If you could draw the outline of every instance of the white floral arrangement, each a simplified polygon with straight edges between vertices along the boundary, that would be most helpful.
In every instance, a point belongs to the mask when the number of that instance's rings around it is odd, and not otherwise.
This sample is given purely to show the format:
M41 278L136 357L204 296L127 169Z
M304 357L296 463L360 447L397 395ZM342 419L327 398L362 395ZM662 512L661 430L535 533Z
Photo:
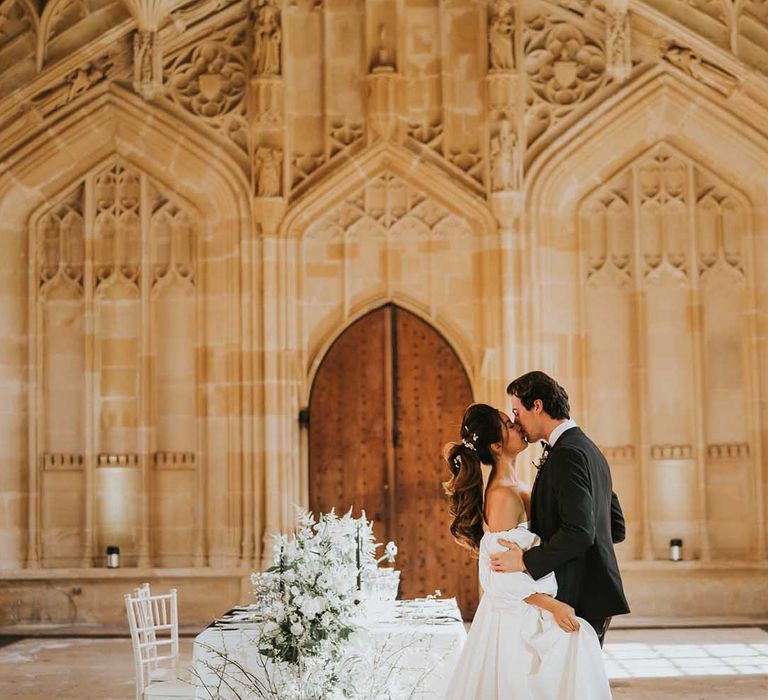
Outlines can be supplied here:
M296 665L315 656L330 660L337 656L342 646L356 628L356 610L360 578L363 571L375 567L375 546L372 525L365 516L353 518L350 511L339 518L333 511L315 518L310 512L300 512L297 532L292 537L282 535L276 538L274 546L274 563L267 571L272 589L276 592L261 611L265 622L260 647L261 654L278 662ZM263 587L265 581L262 575L253 579Z
M366 700L403 697L394 664L383 663L401 657L391 650L375 649L363 641L361 618L371 611L364 603L365 585L371 577L385 573L377 567L383 561L394 562L398 549L392 541L386 545L383 556L377 559L372 523L364 515L354 519L351 510L340 517L333 511L316 517L300 509L295 534L276 536L273 547L273 564L264 572L252 574L255 617L259 624L259 634L252 642L257 645L261 665L254 671L245 668L225 653L211 646L208 650L212 660L206 667L218 684L202 683L211 698L219 698L221 688L229 688L237 697L288 700ZM361 683L361 674L369 684Z

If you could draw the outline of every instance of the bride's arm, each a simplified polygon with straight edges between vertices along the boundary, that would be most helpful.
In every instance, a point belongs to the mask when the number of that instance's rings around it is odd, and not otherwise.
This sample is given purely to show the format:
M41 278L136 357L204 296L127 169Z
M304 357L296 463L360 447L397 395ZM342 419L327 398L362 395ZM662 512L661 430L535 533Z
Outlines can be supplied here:
M575 614L575 610L570 606L548 595L540 593L534 593L524 599L526 603L538 607L551 613L556 623L562 629L566 632L577 632L580 626Z

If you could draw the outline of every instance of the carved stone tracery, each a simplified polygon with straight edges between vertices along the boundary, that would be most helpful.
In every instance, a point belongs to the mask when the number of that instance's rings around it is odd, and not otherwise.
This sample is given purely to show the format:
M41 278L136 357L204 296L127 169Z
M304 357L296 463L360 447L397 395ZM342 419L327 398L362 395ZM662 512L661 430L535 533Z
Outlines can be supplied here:
M71 520L41 519L43 563L62 557L90 566L90 537L96 536L98 550L103 550L105 539L122 547L128 557L141 556L147 542L141 539L139 508L123 516L101 506L101 489L120 494L130 482L130 495L122 503L140 502L149 492L141 487L141 464L148 465L152 451L165 455L163 461L183 468L196 469L195 440L196 254L195 221L187 206L164 192L147 175L120 159L85 176L83 181L35 218L30 233L33 243L30 274L36 275L37 283L32 304L31 359L38 412L29 460L43 472L69 472L71 495L89 494L81 473L86 470L97 482L97 498L90 533L72 532ZM62 495L43 477L35 486L43 503L52 504ZM189 526L195 475L190 474L182 499L187 515L177 510L175 517L186 518ZM151 424L152 439L145 449L139 433ZM92 246L86 249L85 230L93 232ZM164 486L154 481L153 495L162 495ZM186 556L192 557L188 538ZM157 508L146 499L147 508Z
M583 31L569 23L540 14L526 20L523 33L525 57L525 70L527 75L528 87L526 119L528 145L532 144L549 128L553 126L591 96L608 81L605 51L596 41L585 35Z
M79 288L78 294L82 294L84 263L84 239L85 233L83 217L83 188L79 187L73 194L66 198L43 216L38 225L38 240L37 255L38 283L41 295L45 294L43 287L49 287L57 277L64 276Z
M169 61L165 67L166 94L174 102L207 125L223 134L244 152L248 153L248 131L245 116L245 100L247 80L247 24L238 24L211 35Z
M328 241L356 235L360 231L366 231L373 236L444 236L449 230L441 225L451 218L450 212L392 173L383 173L366 185L363 191L357 193L307 229L305 236L310 239L316 238ZM454 235L467 236L471 233L465 224L458 224L450 229Z

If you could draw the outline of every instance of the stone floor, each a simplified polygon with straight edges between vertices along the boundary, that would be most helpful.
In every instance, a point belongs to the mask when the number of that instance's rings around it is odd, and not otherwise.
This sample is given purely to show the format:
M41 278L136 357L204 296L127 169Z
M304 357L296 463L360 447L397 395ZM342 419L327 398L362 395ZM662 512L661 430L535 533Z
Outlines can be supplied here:
M728 628L611 630L605 649L606 661L615 700L656 700L662 698L674 698L680 700L766 700L768 696L768 630L755 628ZM5 700L75 700L129 700L134 697L133 668L130 643L127 638L0 638L0 699ZM192 639L181 639L182 662L188 665L191 654Z

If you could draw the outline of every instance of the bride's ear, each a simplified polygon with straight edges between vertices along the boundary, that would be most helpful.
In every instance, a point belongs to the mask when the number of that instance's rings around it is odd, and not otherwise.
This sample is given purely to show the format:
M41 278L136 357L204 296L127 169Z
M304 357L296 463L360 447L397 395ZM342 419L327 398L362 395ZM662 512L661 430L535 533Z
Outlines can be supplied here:
M491 453L495 456L499 456L502 452L503 448L503 444L500 440L499 442L493 443L489 445Z

